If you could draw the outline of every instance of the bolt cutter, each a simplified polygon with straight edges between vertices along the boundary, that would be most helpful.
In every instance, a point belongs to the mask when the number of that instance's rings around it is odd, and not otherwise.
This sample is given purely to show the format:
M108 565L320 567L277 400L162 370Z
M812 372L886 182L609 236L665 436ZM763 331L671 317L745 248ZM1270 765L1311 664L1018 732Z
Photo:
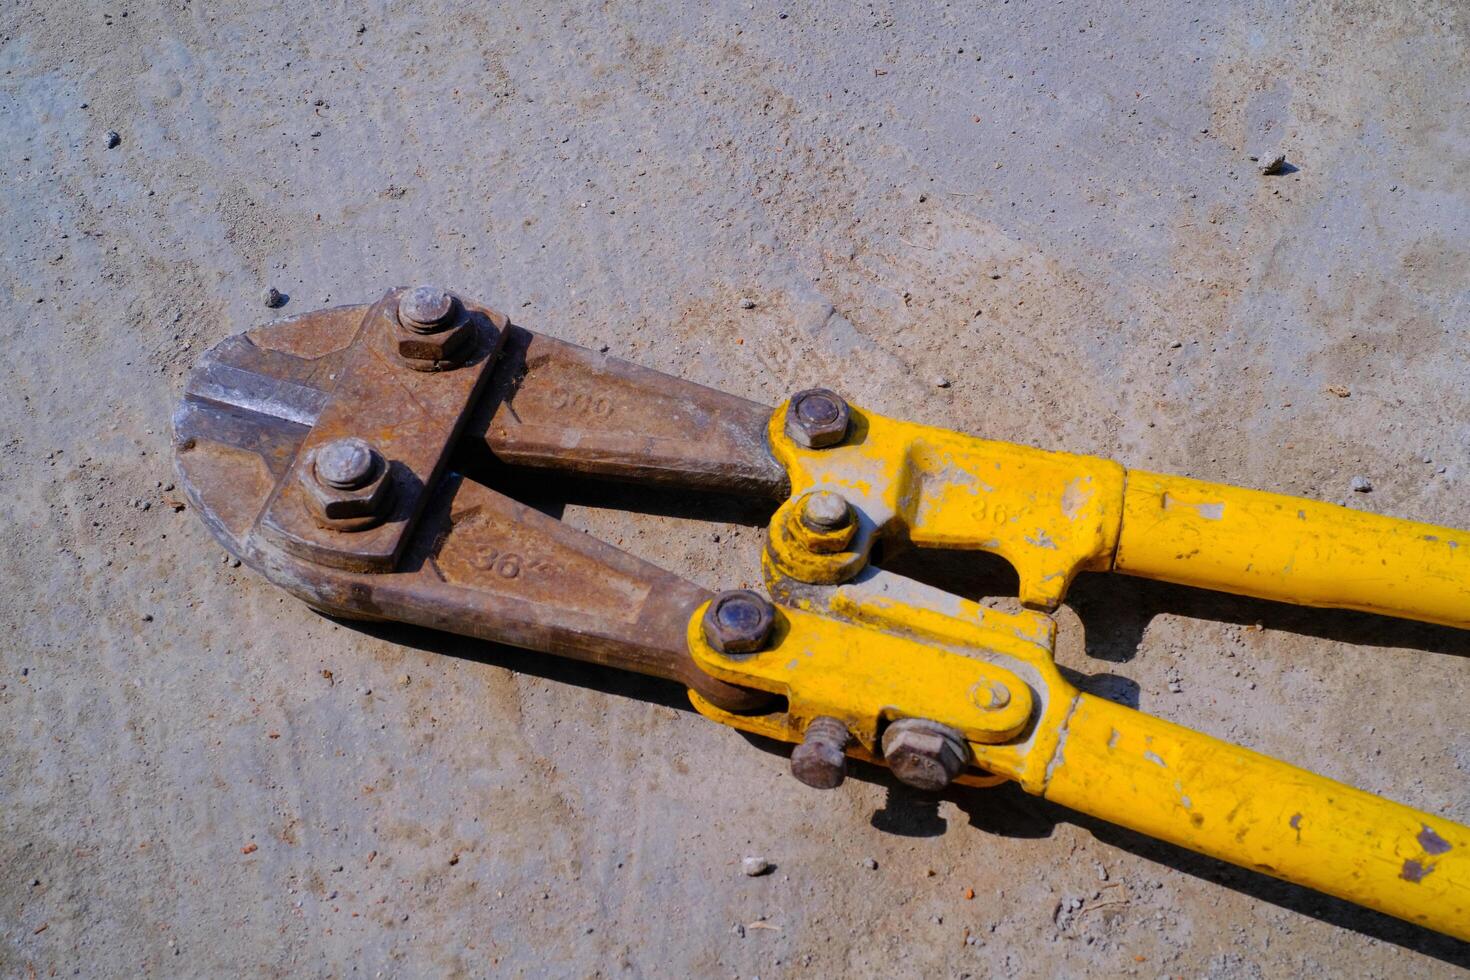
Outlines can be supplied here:
M925 789L1017 781L1025 791L1168 842L1362 904L1463 939L1470 939L1470 827L1400 805L1081 691L1054 664L1055 610L1078 570L1113 571L1257 597L1470 627L1470 533L1363 513L1308 500L1134 470L1105 459L1032 449L883 417L820 387L797 393L776 410L529 331L488 307L432 287L390 290L374 304L322 310L225 339L199 361L173 418L177 466L188 500L227 551L315 608L340 617L402 621L670 679L686 686L699 713L735 728L792 743L792 773L814 788L840 785L849 757L887 765L901 781ZM503 466L767 498L774 506L762 562L767 591L709 592L496 492ZM990 551L1017 569L1021 609L997 611L881 568L873 559L909 546Z

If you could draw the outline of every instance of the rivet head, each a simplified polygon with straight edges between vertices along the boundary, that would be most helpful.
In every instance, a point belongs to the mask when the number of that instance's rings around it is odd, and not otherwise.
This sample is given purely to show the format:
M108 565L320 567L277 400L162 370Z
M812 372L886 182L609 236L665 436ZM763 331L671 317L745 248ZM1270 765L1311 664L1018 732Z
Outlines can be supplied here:
M326 486L346 490L357 489L366 485L375 473L378 463L375 452L366 441L355 437L349 437L332 441L320 447L316 452L314 465L316 477Z
M981 681L976 683L970 690L970 696L973 703L982 710L991 711L997 711L1009 705L1012 697L1010 689L1002 683Z
M403 326L417 333L431 333L445 326L454 312L456 301L453 294L441 288L424 285L410 290L401 296L398 308L399 319Z

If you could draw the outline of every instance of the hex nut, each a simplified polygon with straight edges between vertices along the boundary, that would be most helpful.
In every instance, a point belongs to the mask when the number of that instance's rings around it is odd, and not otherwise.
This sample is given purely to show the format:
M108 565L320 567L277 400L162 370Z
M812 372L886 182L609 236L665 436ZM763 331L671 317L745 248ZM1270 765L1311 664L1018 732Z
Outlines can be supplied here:
M771 603L757 593L746 590L731 590L719 594L709 603L702 621L702 630L706 640L716 651L728 655L748 654L762 649L768 642L774 626L774 608Z
M317 471L317 455L328 448L337 449L337 443L330 443L313 451L300 470L299 481L319 520L340 530L356 530L371 526L381 519L386 511L392 492L391 467L376 449L368 446L372 466L365 482L356 487L331 486Z
M972 756L968 744L960 733L947 726L923 719L906 718L893 722L883 734L882 745L884 756L896 778L910 786L932 792L942 791L969 765Z
M401 295L393 326L393 343L399 358L409 367L423 371L439 371L457 366L462 360L477 332L475 321L451 293L431 287L420 286Z
M848 549L856 535L858 527L853 508L842 495L831 491L814 491L803 496L798 505L787 514L786 527L791 537L803 547L816 554L836 554Z
M850 409L844 398L829 389L815 388L801 391L792 396L787 407L784 429L787 436L799 445L812 449L823 448L839 443L847 436L850 420Z

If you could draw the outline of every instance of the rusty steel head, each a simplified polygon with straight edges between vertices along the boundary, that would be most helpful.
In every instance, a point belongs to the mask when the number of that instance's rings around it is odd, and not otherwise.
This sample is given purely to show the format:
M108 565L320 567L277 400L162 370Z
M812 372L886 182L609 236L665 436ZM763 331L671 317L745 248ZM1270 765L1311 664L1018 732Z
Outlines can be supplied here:
M364 440L348 437L329 442L316 449L309 465L301 471L300 482L321 521L340 530L359 530L370 526L383 516L391 491L390 466L374 448Z
M794 441L806 448L824 448L840 442L846 437L850 420L849 406L841 396L827 389L815 388L796 393L789 401L785 421L785 433Z
M970 763L972 757L968 744L960 733L949 727L926 719L904 718L889 725L882 738L883 754L896 778L910 786L923 790L935 792L945 789Z
M851 739L847 726L839 720L828 716L819 716L810 722L805 732L804 741L793 749L790 762L793 775L803 784L820 789L831 789L840 786L845 780L847 760L845 750Z
M806 495L803 501L801 511L801 520L810 530L818 532L829 532L841 530L849 525L852 520L851 508L843 495L829 491L816 491Z
M752 653L764 647L769 640L774 624L774 608L770 602L756 593L748 590L733 590L720 593L710 602L702 621L703 634L713 648L722 654L733 655Z
M398 308L398 320L411 331L422 334L432 333L446 326L457 305L455 296L446 290L437 287L422 285L405 292L400 298Z
M408 366L421 371L439 371L455 367L472 344L476 332L474 323L453 294L436 287L420 286L404 293L399 299L394 329L396 350L401 360Z
M376 453L366 441L354 436L335 440L319 448L314 456L314 472L317 479L330 488L346 490L359 489L371 480L377 465Z

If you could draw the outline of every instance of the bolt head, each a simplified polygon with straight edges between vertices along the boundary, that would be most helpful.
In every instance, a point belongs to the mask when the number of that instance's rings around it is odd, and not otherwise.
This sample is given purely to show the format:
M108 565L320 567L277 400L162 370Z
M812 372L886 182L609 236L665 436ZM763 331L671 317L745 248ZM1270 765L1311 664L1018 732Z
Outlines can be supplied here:
M818 717L808 725L803 742L794 748L791 757L791 769L794 776L805 785L820 789L831 789L841 785L845 780L847 761L845 748L850 740L850 733L843 723L831 717Z
M734 590L719 594L710 603L703 618L702 627L707 642L720 653L730 655L753 653L763 648L768 642L774 626L774 608L771 603L754 592L743 590Z
M378 461L372 448L364 439L349 437L332 441L317 449L314 460L315 474L318 480L330 487L338 489L357 489L366 484L374 474Z
M789 400L785 423L785 433L796 443L806 448L824 448L840 442L846 437L850 420L850 410L846 401L839 395L827 389L816 388L798 392Z
M884 756L896 778L908 785L925 791L936 792L949 786L969 763L971 756L968 745L959 734L946 726L920 719L902 719L891 724L883 736L882 745Z
M452 293L434 286L422 285L409 290L400 297L398 312L399 321L412 332L424 334L434 332L445 327L455 311L456 299Z
M830 532L840 530L850 524L852 518L851 509L844 497L837 493L826 491L817 491L807 495L802 503L801 520L810 530L818 532Z
M358 439L340 439L317 448L301 469L299 481L318 519L328 526L343 530L355 530L371 526L385 515L392 493L391 466L370 444ZM340 486L328 481L332 479L347 483L355 482L362 460L361 448L367 449L368 475L358 486Z

